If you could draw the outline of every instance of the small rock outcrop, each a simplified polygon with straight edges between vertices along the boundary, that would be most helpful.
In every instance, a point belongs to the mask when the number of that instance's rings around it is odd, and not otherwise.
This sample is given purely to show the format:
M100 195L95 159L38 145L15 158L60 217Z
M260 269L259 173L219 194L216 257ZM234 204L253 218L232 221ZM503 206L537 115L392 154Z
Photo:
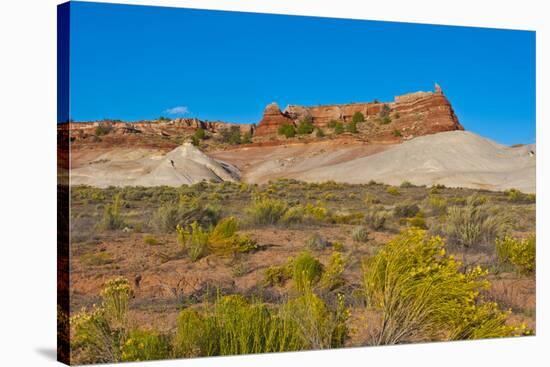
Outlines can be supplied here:
M264 113L262 119L259 123L254 134L258 136L273 134L276 134L279 127L285 124L289 124L294 125L294 121L286 114L282 112L279 107L276 103L271 103L265 108Z

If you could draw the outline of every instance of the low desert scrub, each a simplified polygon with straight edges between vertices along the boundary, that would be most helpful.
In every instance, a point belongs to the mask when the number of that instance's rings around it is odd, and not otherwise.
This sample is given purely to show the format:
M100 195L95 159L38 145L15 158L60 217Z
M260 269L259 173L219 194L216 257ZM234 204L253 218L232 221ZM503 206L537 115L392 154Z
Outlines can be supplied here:
M505 193L508 200L508 201L515 202L535 203L536 198L535 194L526 194L517 189L511 188L513 189L506 190Z
M433 215L443 215L447 213L447 206L448 204L446 199L438 196L432 195L430 195L428 199L428 204L430 208Z
M418 211L414 217L406 219L409 226L418 228L423 229L428 229L428 225L427 225L424 213L422 211Z
M264 283L269 286L276 285L283 286L288 280L292 279L293 286L296 290L301 291L308 287L311 287L317 284L323 275L324 269L323 265L318 260L308 252L303 252L294 258L290 257L285 264L278 266L269 266L264 272Z
M313 125L311 117L307 116L304 119L300 120L296 129L296 133L300 135L302 135L311 134L314 130L314 125Z
M329 310L322 300L309 290L299 297L292 299L280 306L273 308L257 301L251 302L240 296L229 296L219 297L214 304L199 311L185 308L178 317L176 334L174 338L174 353L176 357L189 357L246 354L304 350L337 347L341 347L347 337L347 328L345 324L349 313L341 301L334 311Z
M111 204L105 206L103 217L101 225L102 229L107 230L112 230L121 229L126 225L121 214L121 207L122 203L121 194L115 195Z
M292 270L292 278L294 287L298 290L302 291L315 284L319 281L323 272L323 265L314 257L308 252L303 252L293 259L289 264Z
M201 226L206 227L216 224L220 217L220 211L215 207L201 203L197 200L187 199L183 200L180 196L180 203L175 203L171 202L161 205L154 214L151 220L151 226L159 232L173 232L178 225L185 227L194 222L198 222Z
M133 292L126 278L118 277L108 281L101 293L102 303L89 311L84 310L71 317L71 347L79 363L97 363L118 362L122 360L120 347L126 341L128 333L128 304Z
M507 222L506 218L486 204L477 205L472 201L469 200L468 204L463 207L452 206L448 208L448 213L446 218L446 222L443 227L443 232L450 244L468 248L492 245L497 237L499 237L507 232Z
M144 239L144 243L151 246L156 246L161 244L162 243L158 240L152 235L148 234L149 235L145 235L143 239Z
M266 197L256 197L246 210L249 220L252 224L259 225L273 225L278 223L288 209L287 204L283 201Z
M366 193L364 199L365 204L370 205L375 204L379 204L380 202L380 200L374 194L370 193Z
M330 216L330 222L338 224L359 224L363 221L365 217L364 213L357 211L335 211Z
M406 203L402 203L404 204L399 204L394 207L393 212L394 217L399 218L411 218L415 216L420 210L419 206L416 204Z
M365 222L367 226L373 230L379 231L384 229L387 220L390 214L385 210L381 207L372 207L367 210L365 217Z
M343 273L345 269L347 261L344 257L341 252L335 250L332 254L328 264L325 268L320 280L319 284L321 288L325 290L330 291L337 289L344 285L345 281L344 280Z
M81 256L80 260L85 264L91 266L98 266L105 265L113 263L115 259L114 258L112 254L106 251L100 251L102 252L92 253L88 253Z
M388 186L386 190L387 193L394 196L397 196L401 194L398 188L394 186Z
M285 136L286 138L290 138L295 136L296 134L296 130L294 126L289 124L282 124L278 129L278 134L281 135Z
M369 238L369 233L366 227L362 226L358 226L360 227L355 227L352 232L352 239L357 242L364 243L368 242Z
M306 241L306 247L311 250L323 250L331 246L331 243L327 240L317 233L315 233L308 237Z
M203 229L198 222L192 222L189 231L178 225L176 228L178 242L186 251L191 260L195 261L208 254L231 255L248 252L257 248L257 243L248 236L237 233L238 229L238 221L233 217L228 217L220 221L211 229Z
M165 359L171 355L171 345L169 337L152 330L135 329L130 331L125 341L120 348L121 352L121 361L127 362L156 360Z
M264 270L264 281L265 285L270 286L275 286L273 285L281 286L285 284L287 280L291 278L292 274L292 268L286 265L280 266L276 266L274 265L270 266Z
M536 265L536 236L533 234L526 238L519 239L508 236L496 240L496 248L498 259L501 264L508 264L514 266L518 273L526 275L534 273Z
M523 329L507 325L507 313L501 312L495 303L485 301L480 295L480 291L489 287L489 283L484 279L487 272L478 267L464 271L461 264L445 254L444 241L439 237L428 237L425 231L417 229L409 229L388 243L373 257L364 263L364 286L369 307L381 312L382 321L380 329L373 336L373 344L393 344L414 341L473 339L511 336L521 334Z

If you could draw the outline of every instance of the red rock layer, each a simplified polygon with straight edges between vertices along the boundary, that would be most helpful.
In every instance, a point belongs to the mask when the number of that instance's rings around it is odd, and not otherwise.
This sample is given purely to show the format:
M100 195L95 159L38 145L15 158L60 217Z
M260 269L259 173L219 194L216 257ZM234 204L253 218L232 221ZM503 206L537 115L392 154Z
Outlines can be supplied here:
M336 105L308 106L289 105L282 113L276 105L272 104L267 107L255 133L255 137L272 134L276 134L279 126L286 123L295 123L308 116L316 127L326 127L331 120L336 120L346 122L351 121L354 114L360 112L368 119L377 118L385 105L389 107L392 120L391 124L380 127L380 135L388 135L395 130L400 130L404 137L409 137L439 132L455 130L464 130L454 112L450 103L441 91L440 87L436 83L435 92L417 92L394 97L394 101L386 103L376 102L344 104ZM378 138L376 135L371 138Z
M279 127L285 124L289 124L294 125L294 121L289 117L285 114L282 113L279 107L276 103L271 103L265 108L262 120L259 123L254 133L255 136L263 136L272 134L276 134Z

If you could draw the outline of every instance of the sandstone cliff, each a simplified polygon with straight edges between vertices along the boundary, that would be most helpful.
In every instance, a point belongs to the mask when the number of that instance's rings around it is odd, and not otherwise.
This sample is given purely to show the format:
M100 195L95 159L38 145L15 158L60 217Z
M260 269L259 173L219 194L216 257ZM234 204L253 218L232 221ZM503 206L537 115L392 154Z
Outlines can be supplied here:
M434 92L416 92L395 97L393 102L374 102L313 106L288 105L281 113L276 104L272 104L267 107L256 131L256 136L262 136L276 133L279 126L286 123L296 123L306 117L310 118L316 127L324 128L333 120L340 121L345 123L351 121L354 113L361 112L367 121L372 121L374 125L384 108L389 114L392 123L382 124L372 131L368 138L379 139L396 137L410 138L417 136L446 131L463 130L462 126L459 122L450 103L443 93L437 83Z

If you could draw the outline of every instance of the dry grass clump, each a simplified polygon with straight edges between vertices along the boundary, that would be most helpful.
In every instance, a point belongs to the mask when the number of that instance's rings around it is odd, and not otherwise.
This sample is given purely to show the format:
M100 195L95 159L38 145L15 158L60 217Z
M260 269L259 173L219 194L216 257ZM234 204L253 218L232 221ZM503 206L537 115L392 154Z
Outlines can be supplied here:
M248 252L257 249L257 243L247 235L242 235L238 233L238 223L235 217L229 217L223 219L216 224L216 226L210 229L203 229L198 222L193 222L188 230L178 225L176 228L178 242L187 252L191 260L195 261L209 254L231 255Z
M487 204L479 204L475 201L469 200L468 204L464 207L459 207L455 206L448 208L448 212L445 225L443 227L443 233L447 238L450 244L468 248L492 245L497 237L499 237L506 233L507 229L508 221L501 213Z
M201 226L206 227L216 224L220 217L220 210L210 205L205 204L196 199L190 199L182 196L178 203L171 202L165 203L158 208L151 219L151 226L159 232L174 232L177 225L184 227L189 225L194 222L198 222Z
M99 251L101 252L88 253L81 256L80 259L84 264L92 266L97 266L110 264L114 262L115 260L114 256L110 252L104 251Z
M122 203L121 194L115 195L111 204L105 206L101 227L102 229L107 230L111 230L122 229L125 225L123 218L120 211Z
M534 234L532 234L526 238L518 239L508 236L496 240L496 248L498 259L501 264L506 264L513 265L520 274L528 275L535 272L536 262L536 238Z
M506 325L507 314L500 311L496 305L481 298L480 291L490 285L484 278L487 272L478 267L465 271L461 270L461 264L445 254L444 241L439 237L428 237L425 231L417 229L409 229L390 242L373 257L364 263L364 285L369 307L380 311L382 319L381 327L373 337L373 344L395 344L409 341L450 340L501 337L521 334L523 329Z
M374 207L370 207L367 211L365 215L365 219L364 220L367 226L373 230L379 231L384 229L386 222L390 215L388 211L385 210L383 206L376 206Z
M358 226L353 229L352 234L352 239L357 242L364 243L368 242L369 238L369 233L366 227L364 226Z
M331 246L331 243L320 235L321 234L315 233L308 237L306 241L306 247L310 249L311 250L322 250L327 248Z
M280 200L268 198L269 197L256 197L247 209L248 218L251 223L257 225L273 225L278 223L287 210L288 207L286 203Z

